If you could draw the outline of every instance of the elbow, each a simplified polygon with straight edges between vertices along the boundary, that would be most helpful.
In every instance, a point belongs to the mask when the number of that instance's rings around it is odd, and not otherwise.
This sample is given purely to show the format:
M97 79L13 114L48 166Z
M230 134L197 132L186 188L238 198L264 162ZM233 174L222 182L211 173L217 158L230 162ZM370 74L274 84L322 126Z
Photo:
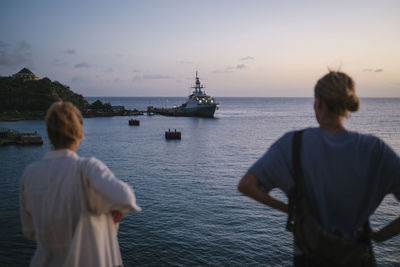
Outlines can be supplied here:
M244 193L248 191L248 186L243 180L243 178L239 183L237 187L237 189L240 193L245 194L247 193Z
M237 188L239 192L245 195L249 195L252 190L256 187L258 186L258 182L257 178L252 174L253 173L247 172L240 181L237 187Z
M35 236L35 232L32 230L24 230L23 232L24 236L30 240L34 241L36 240Z
M237 187L237 188L239 192L245 195L247 195L251 186L245 179L244 179L240 180L240 181Z

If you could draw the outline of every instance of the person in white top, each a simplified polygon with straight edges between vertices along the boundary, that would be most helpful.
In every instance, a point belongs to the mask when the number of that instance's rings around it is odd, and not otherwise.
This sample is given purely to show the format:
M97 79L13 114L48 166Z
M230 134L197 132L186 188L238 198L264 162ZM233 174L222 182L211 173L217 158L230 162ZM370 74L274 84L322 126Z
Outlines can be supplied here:
M104 266L122 265L121 257L117 238L116 225L122 218L122 214L134 211L141 211L141 208L137 205L133 189L127 184L116 178L112 172L102 162L95 158L86 159L78 156L76 152L83 135L83 119L78 109L68 102L57 102L52 105L48 111L46 117L47 132L54 149L46 153L43 159L33 163L26 167L23 173L20 184L20 210L23 234L28 238L37 242L37 248L31 262L30 266L74 266L89 262ZM103 229L82 229L82 215L93 216L92 220ZM83 247L91 237L88 233L94 233L102 237L94 237L92 248ZM99 247L103 247L108 253L102 253Z

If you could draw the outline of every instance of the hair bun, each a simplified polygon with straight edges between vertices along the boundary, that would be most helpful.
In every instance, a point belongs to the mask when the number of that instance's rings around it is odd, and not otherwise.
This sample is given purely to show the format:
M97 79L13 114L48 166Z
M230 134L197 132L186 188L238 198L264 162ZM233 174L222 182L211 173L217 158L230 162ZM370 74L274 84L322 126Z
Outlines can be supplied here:
M359 98L356 95L352 94L347 96L345 102L345 108L351 112L354 112L359 110L360 102Z

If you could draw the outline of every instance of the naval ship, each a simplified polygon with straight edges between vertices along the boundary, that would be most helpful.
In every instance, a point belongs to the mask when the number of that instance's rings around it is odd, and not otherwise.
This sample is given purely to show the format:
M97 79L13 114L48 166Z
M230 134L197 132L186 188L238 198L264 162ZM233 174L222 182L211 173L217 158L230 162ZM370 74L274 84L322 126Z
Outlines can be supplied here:
M151 113L169 116L177 116L196 117L200 117L213 118L215 111L218 107L218 105L215 101L213 97L209 96L202 90L204 87L200 82L197 71L196 70L196 75L195 86L193 86L194 90L186 102L179 106L175 106L171 108L156 108L149 106L147 111L149 115Z

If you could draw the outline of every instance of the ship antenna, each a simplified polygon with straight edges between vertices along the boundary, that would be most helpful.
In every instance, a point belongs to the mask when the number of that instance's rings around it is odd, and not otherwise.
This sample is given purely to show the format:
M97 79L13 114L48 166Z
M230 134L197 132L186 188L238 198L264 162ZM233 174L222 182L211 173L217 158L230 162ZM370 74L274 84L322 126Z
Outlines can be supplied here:
M198 71L196 68L196 79L195 92L197 96L198 90Z

